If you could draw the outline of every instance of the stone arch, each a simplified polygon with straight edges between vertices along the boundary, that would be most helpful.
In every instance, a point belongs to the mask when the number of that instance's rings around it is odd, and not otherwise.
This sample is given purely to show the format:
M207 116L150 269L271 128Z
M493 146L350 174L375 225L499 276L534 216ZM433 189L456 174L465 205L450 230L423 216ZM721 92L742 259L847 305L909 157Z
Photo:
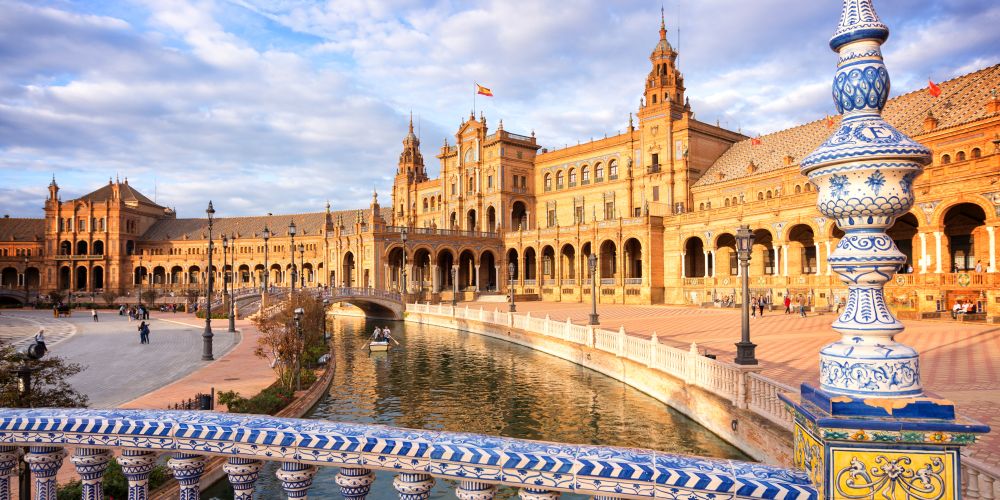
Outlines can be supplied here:
M978 262L983 270L988 265L982 263L983 256L988 255L988 235L986 228L987 213L980 205L971 202L955 203L943 212L941 223L945 237L943 242L942 265L942 271L947 272L971 271L976 268Z
M479 279L476 285L480 291L498 291L499 287L498 262L495 253L491 250L485 250L480 253L478 259Z
M915 241L918 237L919 221L918 217L912 212L909 212L897 218L893 225L887 230L887 234L892 238L900 252L906 256L907 262L901 266L899 273L911 273L915 263L914 259L913 250L918 243Z
M75 274L76 281L75 285L77 290L86 290L88 281L88 276L89 272L86 266L81 265L76 267Z
M580 260L582 267L582 275L588 280L593 278L590 268L589 261L591 254L593 253L592 249L593 245L590 241L582 243L581 248Z
M71 285L71 280L72 272L69 266L62 266L59 271L58 285L60 290L66 290L70 289Z
M469 231L478 231L478 223L477 212L474 208L467 211L466 224L466 229Z
M36 267L30 266L26 268L24 275L25 274L26 287L30 290L32 288L36 290L40 287L41 281L40 274L40 270Z
M75 255L89 255L88 246L88 242L84 240L79 240L76 244L76 251Z
M525 280L537 280L537 260L535 248L529 246L523 249L523 272Z
M201 268L197 265L193 265L188 267L188 283L193 285L194 284L199 284L202 282L201 277Z
M515 201L512 205L511 211L510 226L510 231L529 230L527 210L526 204L522 201Z
M271 264L269 271L268 284L270 286L281 286L283 281L283 270L280 264L276 263Z
M716 236L714 243L715 255L714 262L716 275L727 276L736 276L738 273L738 262L736 250L736 242L735 237L732 233L724 232Z
M486 232L498 232L499 229L497 224L496 211L495 207L491 205L486 210L486 227L484 228Z
M12 267L5 267L0 273L0 286L8 288L13 288L19 286L18 272L16 268Z
M754 239L751 255L750 270L750 276L770 275L779 274L775 265L776 261L773 240L773 235L770 230L763 228L759 228L753 231Z
M543 187L544 191L551 191L553 186L552 181L552 174L550 173L545 173L543 177Z
M154 267L152 274L152 285L164 285L166 282L166 271L164 267L159 265Z
M803 274L815 274L818 265L817 258L815 232L811 226L807 224L794 224L787 230L785 238L788 243L788 255L782 255L782 259L787 259L787 268L797 270ZM775 274L781 273L779 269Z
M396 244L387 249L387 254L385 260L388 266L387 289L395 291L402 291L403 275L403 269L404 253L401 245Z
M509 266L513 263L513 279L516 281L520 279L519 272L520 274L520 264L518 256L518 250L515 248L511 248L507 250L506 257L506 261L509 268L504 272L508 272L507 278L510 279L509 270L510 272Z
M457 253L453 250L448 248L439 248L436 255L436 260L438 267L439 278L438 282L442 290L450 290L453 288L452 269L453 265L456 264L456 257Z
M562 245L560 252L560 257L561 274L560 279L565 280L571 280L576 278L576 252L574 246L569 243Z
M618 257L617 246L615 241L609 239L602 242L599 248L599 259L600 277L602 280L607 279L613 279L617 277L617 263Z
M347 251L343 256L341 262L341 278L343 281L343 286L348 287L357 286L356 265L355 257L353 251Z
M432 280L431 269L431 249L426 246L420 246L412 250L413 255L412 260L408 265L412 270L413 275L410 279L411 282L415 283L418 288L422 290L431 286Z
M552 282L556 276L556 265L555 250L553 246L549 245L542 246L541 257L541 278L546 282Z
M238 266L237 271L236 281L240 284L241 287L246 286L252 283L252 276L250 266L247 264L242 264Z
M697 236L693 236L684 241L684 277L706 277L706 269L704 263L704 242L702 238Z
M98 265L92 268L91 273L91 283L94 290L101 290L105 287L104 270L103 266Z
M65 240L60 243L59 252L60 255L71 255L73 247L71 241Z
M633 237L626 240L623 246L624 256L624 273L626 279L641 279L643 276L642 251L642 245L639 239Z
M104 255L105 251L105 246L103 240L95 240L92 245L92 249L91 250L93 255Z

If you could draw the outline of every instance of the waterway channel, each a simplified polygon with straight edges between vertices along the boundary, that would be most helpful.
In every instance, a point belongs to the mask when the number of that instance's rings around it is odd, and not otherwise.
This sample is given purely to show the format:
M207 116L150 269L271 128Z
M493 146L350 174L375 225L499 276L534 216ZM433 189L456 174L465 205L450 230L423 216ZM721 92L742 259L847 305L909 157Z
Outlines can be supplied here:
M401 427L468 432L558 442L650 448L667 452L749 460L742 452L687 417L642 392L606 376L561 359L505 341L434 326L338 317L330 322L334 350L335 374L330 390L308 417L335 421L391 425ZM366 347L368 333L377 326L389 326L401 345L385 353L369 353ZM317 475L309 494L315 498L340 498L339 490L334 481L336 467L323 467ZM274 474L275 464L267 464L258 483L258 499L286 499ZM369 499L398 499L389 472L378 472ZM227 481L222 481L203 493L203 498L233 498ZM454 498L454 485L438 479L431 498Z

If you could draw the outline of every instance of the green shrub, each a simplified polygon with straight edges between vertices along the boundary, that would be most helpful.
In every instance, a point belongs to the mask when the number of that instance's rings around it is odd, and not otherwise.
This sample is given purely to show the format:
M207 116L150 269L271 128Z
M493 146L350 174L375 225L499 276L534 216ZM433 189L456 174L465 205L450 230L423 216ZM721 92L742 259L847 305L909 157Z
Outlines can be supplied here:
M273 415L292 402L294 395L292 391L283 388L278 384L274 384L249 399L241 396L237 391L223 391L218 393L218 402L227 406L229 411L235 413L241 413Z
M128 483L117 461L112 460L103 477L102 483L105 498L128 498ZM76 500L82 498L82 483L78 480L74 480L58 488L57 493L57 500ZM172 476L167 468L162 465L155 465L149 477L149 491L154 490L163 484Z

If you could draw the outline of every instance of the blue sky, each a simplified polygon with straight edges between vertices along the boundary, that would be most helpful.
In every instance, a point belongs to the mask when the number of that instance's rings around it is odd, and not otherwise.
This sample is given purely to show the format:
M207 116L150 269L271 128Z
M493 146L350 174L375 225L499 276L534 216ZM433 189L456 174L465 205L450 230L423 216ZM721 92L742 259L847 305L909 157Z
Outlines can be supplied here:
M658 38L660 2L645 0L490 1L424 0L260 0L0 1L0 215L39 217L49 179L54 173L67 199L89 192L117 174L184 217L199 217L211 197L220 216L320 211L328 199L336 210L366 206L374 186L387 198L410 111L416 116L431 175L437 172L435 153L471 110L473 81L492 87L496 97L476 101L492 128L502 119L507 130L526 134L534 130L542 146L558 147L622 131L640 99L649 53ZM839 17L839 2L788 0L665 0L669 38L680 53L679 63L696 118L753 134L779 130L834 112L828 90L837 58L826 45ZM876 8L893 33L883 49L896 95L1000 62L1000 5L991 0L877 0Z

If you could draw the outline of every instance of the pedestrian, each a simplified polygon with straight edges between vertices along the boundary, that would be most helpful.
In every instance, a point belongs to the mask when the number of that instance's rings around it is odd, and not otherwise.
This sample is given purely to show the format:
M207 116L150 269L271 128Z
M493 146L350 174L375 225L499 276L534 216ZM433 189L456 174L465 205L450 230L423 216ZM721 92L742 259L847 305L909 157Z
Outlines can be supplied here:
M798 297L798 305L799 313L801 317L806 317L806 303L801 293Z
M148 324L144 324L143 327L143 334L145 338L145 343L148 344L150 343L150 329Z
M750 311L751 317L755 317L758 306L758 301L756 297L755 297L751 299L750 306Z
M844 297L841 297L837 303L835 311L835 314L839 314L842 308L846 305L846 301Z
M981 273L983 272L983 268L981 260L978 260L975 266L975 272L977 273Z
M137 328L140 338L140 344L146 344L147 340L146 325L143 320Z
M98 315L96 308L92 308L92 316L93 322L99 322Z
M119 307L119 316L123 316L125 315L125 311L126 307L124 304Z
M765 304L766 300L762 297L758 302L759 314L760 317L763 317L764 313Z
M791 314L791 299L790 294L786 294L784 300L785 312L786 316L787 314Z

